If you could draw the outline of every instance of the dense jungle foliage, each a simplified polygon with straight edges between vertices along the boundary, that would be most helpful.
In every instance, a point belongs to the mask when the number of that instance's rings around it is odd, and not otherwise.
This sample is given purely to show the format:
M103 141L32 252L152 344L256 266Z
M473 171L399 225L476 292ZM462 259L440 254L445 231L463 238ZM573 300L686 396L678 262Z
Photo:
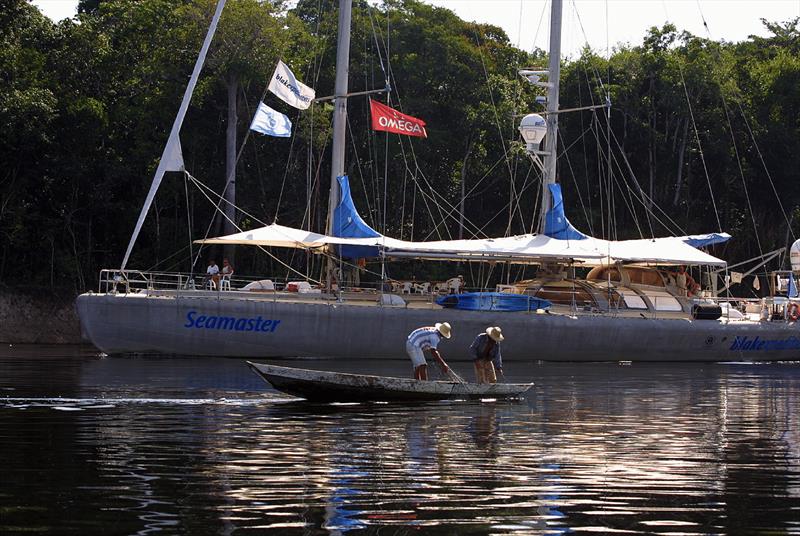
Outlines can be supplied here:
M800 146L800 29L797 20L765 23L771 35L736 43L715 42L682 32L669 24L651 29L640 45L617 48L608 60L587 49L579 58L563 62L561 108L576 108L611 101L610 129L603 109L561 114L559 175L568 215L577 228L599 237L624 239L723 230L735 238L712 252L733 263L788 244L800 230L800 183L797 162ZM82 0L77 18L53 23L25 0L4 0L0 15L0 279L8 284L46 285L80 291L95 287L99 269L119 266L215 7L211 0ZM546 66L546 52L515 49L500 28L462 21L451 12L412 0L389 0L377 8L359 0L354 3L350 71L350 91L383 88L387 71L393 89L389 104L428 123L428 139L405 138L369 131L368 97L350 98L347 161L355 202L368 223L394 237L418 240L458 237L461 230L458 207L465 187L463 236L495 236L534 231L541 179L522 149L516 128L521 115L537 109L537 90L515 74L520 67ZM332 105L317 105L301 113L268 94L262 100L291 117L296 129L292 140L248 135L249 123L279 57L320 96L333 94L337 12L334 0L301 0L290 8L281 1L229 0L180 136L187 171L219 193L224 188L229 94L235 95L237 144L248 138L237 167L236 183L240 225L245 229L272 222L324 231L328 188ZM128 266L188 271L190 241L206 235L215 207L179 173L167 173ZM264 253L238 251L239 273L269 273L277 268ZM283 259L304 268L307 259L277 251Z

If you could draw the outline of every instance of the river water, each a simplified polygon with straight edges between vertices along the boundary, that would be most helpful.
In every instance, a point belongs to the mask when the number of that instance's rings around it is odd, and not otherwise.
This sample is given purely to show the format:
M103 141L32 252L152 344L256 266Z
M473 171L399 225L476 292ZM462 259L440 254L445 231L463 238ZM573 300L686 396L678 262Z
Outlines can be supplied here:
M506 363L508 380L537 382L529 399L518 403L460 402L422 404L310 404L271 390L238 359L105 357L83 347L14 347L0 350L0 533L78 534L230 534L234 533L319 534L530 534L595 533L650 534L800 534L800 364L568 364ZM407 376L411 366L406 360L350 363L311 360L290 363L295 366ZM465 363L454 367L467 376Z

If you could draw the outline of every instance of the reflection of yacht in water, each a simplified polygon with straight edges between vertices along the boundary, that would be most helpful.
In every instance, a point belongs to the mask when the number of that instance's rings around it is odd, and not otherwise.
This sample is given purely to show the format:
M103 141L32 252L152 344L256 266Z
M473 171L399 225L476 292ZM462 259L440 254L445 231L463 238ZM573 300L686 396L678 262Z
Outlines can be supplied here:
M541 233L489 239L413 242L391 239L373 230L360 217L352 200L344 168L350 0L342 0L340 7L340 35L336 77L331 200L327 235L274 224L204 241L208 244L295 248L336 257L327 269L327 283L314 288L308 282L290 283L282 290L269 280L243 290L236 280L221 290L195 289L186 275L146 273L123 268L102 271L99 291L82 294L76 302L84 334L106 353L144 352L243 357L291 356L390 357L400 356L407 334L416 327L446 320L455 328L446 350L449 359L468 359L467 349L472 337L490 325L501 325L507 336L503 352L509 359L587 360L800 360L800 332L793 321L793 303L785 296L756 301L721 299L716 291L725 262L699 249L731 238L721 234L615 241L593 238L578 231L567 220L556 175L561 0L552 0L550 65L547 71L520 71L534 85L547 88L547 112L525 116L520 127L531 155L543 174ZM357 266L361 258L520 264L538 266L537 277L477 293L464 300L441 299L438 292L461 292L461 284L417 285L394 283L384 275L377 289L347 288L333 284L337 266ZM710 290L697 293L678 269L684 265L696 272L706 266ZM180 150L176 140L181 123L177 119L161 163ZM539 298L544 307L515 299L519 294ZM181 108L184 113L192 92L188 89ZM160 164L156 183L164 175Z

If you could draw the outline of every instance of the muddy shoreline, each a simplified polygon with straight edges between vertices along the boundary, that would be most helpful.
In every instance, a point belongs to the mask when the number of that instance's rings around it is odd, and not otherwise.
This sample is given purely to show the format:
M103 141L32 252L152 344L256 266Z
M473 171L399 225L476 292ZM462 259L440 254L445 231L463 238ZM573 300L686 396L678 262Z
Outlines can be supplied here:
M75 307L75 295L68 292L47 292L39 290L35 292L6 288L0 290L0 342L12 344L79 344L86 343L81 337L80 325Z

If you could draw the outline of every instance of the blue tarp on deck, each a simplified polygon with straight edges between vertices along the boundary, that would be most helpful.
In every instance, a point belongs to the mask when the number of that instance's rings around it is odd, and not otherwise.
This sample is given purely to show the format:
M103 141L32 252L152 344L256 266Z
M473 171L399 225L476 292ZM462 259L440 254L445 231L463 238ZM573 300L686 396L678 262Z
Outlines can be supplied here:
M443 307L465 310L477 310L507 312L532 311L549 308L552 304L548 300L520 294L489 292L472 292L474 293L453 294L437 298L436 303Z

